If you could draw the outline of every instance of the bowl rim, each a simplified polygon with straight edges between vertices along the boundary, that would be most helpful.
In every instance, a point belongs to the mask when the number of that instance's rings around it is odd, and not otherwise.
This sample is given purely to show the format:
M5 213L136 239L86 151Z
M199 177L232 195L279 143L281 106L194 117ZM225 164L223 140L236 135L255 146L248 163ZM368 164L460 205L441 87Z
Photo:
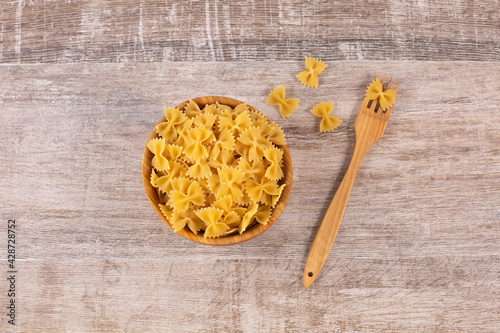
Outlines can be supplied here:
M286 184L267 224L254 223L254 225L241 234L238 233L230 235L213 238L206 238L200 233L195 235L192 231L185 228L175 233L180 235L190 240L201 244L218 246L239 244L254 238L269 229L276 221L284 209L291 193L293 178L293 167L290 153L286 144L278 147L283 148L284 176L281 181L281 184ZM168 221L159 208L159 200L157 192L150 182L151 172L151 160L153 156L146 144L153 138L157 137L156 126L160 123L166 121L164 115L154 127L147 140L144 149L141 168L143 185L145 191L149 202L160 219L173 230L173 226ZM207 104L212 104L216 102L233 107L244 102L227 97L217 96L205 96L190 99L177 105L176 108L183 110L192 99L201 109ZM270 122L272 121L257 109L248 104L248 108L261 114Z

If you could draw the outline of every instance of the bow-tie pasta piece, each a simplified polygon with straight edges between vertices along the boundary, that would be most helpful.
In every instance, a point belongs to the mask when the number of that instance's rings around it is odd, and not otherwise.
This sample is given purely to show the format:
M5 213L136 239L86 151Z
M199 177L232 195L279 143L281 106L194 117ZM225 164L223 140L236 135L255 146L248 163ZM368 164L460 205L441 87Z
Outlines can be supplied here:
M224 149L229 151L234 149L235 143L234 137L227 128L224 128L218 135L217 141L215 143L212 149L211 148L210 157L211 159L216 160L222 150Z
M264 137L272 143L279 146L283 146L287 143L286 142L283 130L278 126L274 125L270 133Z
M219 119L219 129L222 133L222 131L227 128L231 134L236 137L245 130L251 126L252 122L248 112L242 112L233 119L232 117L221 116Z
M209 207L196 211L196 215L204 222L206 223L207 227L205 231L204 236L206 238L214 237L218 237L224 234L230 227L222 222L221 218L223 214L223 210Z
M231 228L234 228L236 231L236 229L239 225L242 219L236 212L232 211L224 215L222 222Z
M286 95L284 86L280 85L273 90L268 96L266 103L279 106L279 110L280 114L283 119L287 118L297 107L301 99L291 98L286 99L285 96Z
M217 102L216 101L214 105L218 108L218 115L220 115L224 112L227 111L232 112L233 110L230 106L222 104L220 104Z
M272 145L268 140L261 137L259 128L255 127L250 127L243 132L238 138L237 140L249 148L248 153L248 158L252 161L257 159L261 159L264 155L264 150L272 146Z
M248 228L252 221L254 216L258 209L258 204L254 203L250 204L247 211L244 215L240 223L239 228L239 233L241 234Z
M217 169L221 168L225 166L231 166L234 162L234 151L232 150L228 150L222 149L218 154L216 158L214 159L210 158L208 161L208 165L212 168Z
M188 120L184 122L181 126L177 127L177 140L175 141L175 145L179 146L184 148L190 140L188 136L188 130L190 130L193 126L193 124L194 118L189 118Z
M257 211L254 216L256 220L258 223L266 225L270 218L272 213L272 208L270 205L264 204L259 206Z
M315 90L318 86L318 75L328 66L321 61L317 59L305 56L305 62L307 70L302 72L297 75L297 77L301 83L308 87L315 88Z
M232 211L232 207L233 201L232 196L228 195L217 199L218 200L214 203L213 203L212 207L216 208L221 209L224 211L224 214L227 214L231 212Z
M185 115L188 117L195 117L198 115L203 114L203 113L197 103L192 100L190 100L188 104L186 106L184 110Z
M219 192L220 188L220 180L218 174L213 174L207 177L208 186L210 189L212 194L217 198L217 193Z
M224 167L218 170L217 169L220 183L219 189L216 195L219 198L229 195L231 196L233 200L237 200L243 196L243 190L242 181L244 174L239 170L235 168L229 167Z
M153 154L151 177L150 182L156 189L160 203L160 209L168 222L176 232L186 229L194 234L203 233L205 237L220 237L247 230L256 223L266 224L283 189L280 181L283 177L283 151L279 148L285 144L284 132L275 124L270 122L261 114L243 103L233 108L218 103L205 105L202 109L192 99L183 110L172 108L165 108L166 121L157 126L158 137L149 141L147 146Z
M274 208L278 202L286 185L287 184L282 184L278 189L276 194L272 194L271 197L271 207Z
M273 130L274 129L267 121L258 119L259 120L254 120L252 126L255 127L259 128L260 133L262 137L265 137L270 134Z
M270 180L265 177L261 177L263 178L259 181L252 179L248 179L245 183L245 188L251 199L253 203L256 203L264 201L263 197L265 193L272 195L278 195L278 186L275 181Z
M187 131L188 136L190 141L188 145L185 147L184 152L186 156L194 160L199 159L204 159L208 157L208 151L205 145L209 143L212 139L211 138L213 134L210 130L204 127L197 127L191 129Z
M243 187L243 196L235 200L235 203L238 205L243 206L247 206L252 203L252 201L247 192L244 186Z
M200 114L194 118L194 125L200 127L204 127L210 130L212 130L212 126L213 126L217 118L217 114Z
M159 207L162 213L166 218L168 222L172 223L172 219L173 211L167 207L167 206L163 204L159 204Z
M251 162L242 157L240 157L238 161L238 167L244 174L244 180L246 180L250 178L257 179L258 179L262 178L267 170L265 167L262 159L258 159Z
M164 150L163 151L163 156L169 160L175 160L179 158L181 156L183 148L180 146L175 145L171 144L167 144L169 145L166 145Z
M370 100L375 100L379 99L380 107L385 111L386 109L394 104L396 97L396 90L391 89L387 89L384 91L381 83L377 78L369 85L366 93L366 97Z
M335 129L342 121L338 118L334 116L328 115L332 110L333 106L333 102L323 102L317 104L314 108L310 110L313 114L319 117L323 117L320 123L320 131L322 132L331 131Z
M186 173L186 175L194 179L198 179L205 178L213 173L212 172L210 168L210 167L205 160L201 159L198 159L194 164L189 167Z
M246 103L241 103L232 110L232 114L233 113L237 115L238 115L246 111L249 111L248 104Z
M282 169L282 162L283 152L281 149L274 147L270 147L264 151L264 155L266 159L270 164L266 171L265 176L266 177L271 180L276 181L280 179L284 176Z
M185 176L187 170L184 165L174 161L169 161L170 168L167 174L159 177L153 168L151 178L151 184L156 188L167 194L172 190L171 181L177 178Z
M207 104L204 108L203 110L204 114L209 114L218 116L222 114L223 112L223 110L221 109L219 104ZM230 110L232 109L230 108L229 108Z
M189 207L189 203L192 203L197 206L205 206L205 196L202 189L200 185L197 181L194 181L189 184L189 180L188 182L189 186L187 190L184 188L180 188L180 190L173 189L170 194L170 199L168 203L176 212L183 212L187 211Z
M206 227L206 223L201 220L196 214L193 210L183 212L174 212L171 216L171 222L175 232L177 232L184 228L187 225L190 230L196 235L200 230L204 230Z
M169 142L174 142L177 138L177 130L175 127L176 125L180 125L188 119L183 112L176 108L165 108L164 111L166 122L161 123L156 126L156 129L159 135Z
M157 170L162 171L169 169L169 165L167 157L163 156L165 149L165 140L162 138L155 138L150 140L147 144L148 149L154 154L154 156L151 163L153 167Z

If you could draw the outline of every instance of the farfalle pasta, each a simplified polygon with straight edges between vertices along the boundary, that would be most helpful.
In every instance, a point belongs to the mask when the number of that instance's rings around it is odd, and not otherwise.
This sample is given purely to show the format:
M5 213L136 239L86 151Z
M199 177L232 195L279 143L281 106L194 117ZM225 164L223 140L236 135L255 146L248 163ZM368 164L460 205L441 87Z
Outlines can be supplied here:
M271 92L266 100L266 103L279 106L279 110L280 114L283 119L287 118L297 107L301 99L292 98L285 99L286 94L284 86L280 85L273 90Z
M298 74L297 77L301 83L308 87L315 88L315 90L318 86L318 76L328 65L320 60L305 56L305 63L308 71L304 71Z
M396 90L390 89L383 90L382 83L376 78L368 87L366 93L366 97L370 100L379 100L380 106L383 111L394 104L396 97Z
M219 237L236 233L243 233L255 224L267 224L285 186L283 182L283 151L281 147L286 144L282 129L259 113L249 109L247 104L243 103L233 108L218 103L208 104L202 109L195 101L190 101L182 111L176 108L165 108L165 121L156 126L157 137L147 142L147 147L153 154L151 176L150 182L157 190L161 211L176 232L186 228L195 234L203 233L204 237ZM296 103L292 102L289 106L296 107Z
M320 123L320 131L322 132L331 131L335 129L342 121L338 118L334 116L329 115L333 108L333 102L323 102L317 104L314 108L310 110L314 115L323 118Z

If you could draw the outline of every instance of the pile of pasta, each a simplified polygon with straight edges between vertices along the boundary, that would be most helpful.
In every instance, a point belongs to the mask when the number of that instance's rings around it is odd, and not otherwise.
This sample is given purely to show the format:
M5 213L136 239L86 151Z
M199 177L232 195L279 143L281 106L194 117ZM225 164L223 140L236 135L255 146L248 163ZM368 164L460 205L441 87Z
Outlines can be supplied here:
M156 188L160 201L160 209L173 228L177 232L187 227L195 234L203 232L205 237L216 237L245 232L255 223L267 224L274 208L279 200L285 186L282 182L284 176L283 167L283 147L286 143L282 129L257 112L249 109L247 104L243 103L233 108L218 103L207 104L202 110L192 99L182 111L176 108L165 108L165 121L156 126L157 137L148 141L147 146L154 155L152 159L151 184Z

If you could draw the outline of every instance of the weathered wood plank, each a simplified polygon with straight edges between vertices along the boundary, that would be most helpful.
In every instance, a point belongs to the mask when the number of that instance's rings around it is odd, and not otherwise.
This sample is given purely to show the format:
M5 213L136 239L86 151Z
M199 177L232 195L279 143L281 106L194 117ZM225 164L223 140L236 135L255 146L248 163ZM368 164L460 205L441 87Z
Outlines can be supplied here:
M321 74L319 90L305 88L294 77L302 68L302 62L266 62L253 63L229 62L218 63L180 62L173 63L0 65L0 203L0 219L15 218L18 224L19 331L207 331L229 332L282 331L459 331L492 332L500 330L499 312L500 174L499 92L500 73L496 62L329 62L329 67ZM143 192L140 170L142 152L148 133L162 115L162 106L175 105L193 96L224 95L249 102L285 129L293 160L294 181L291 199L279 220L266 233L247 243L225 248L214 248L195 244L175 234L156 217ZM401 80L399 95L384 137L372 147L362 163L335 245L318 280L308 289L303 288L301 280L307 252L324 211L348 164L354 141L352 126L366 86L379 70ZM268 91L284 82L289 96L302 98L297 111L287 120L280 119L277 110L263 102ZM322 100L335 101L334 114L344 121L336 132L320 134L318 119L307 110ZM0 248L6 248L6 238L1 236Z
M66 1L7 1L0 5L0 63L95 62L110 62L215 61L266 60L301 60L306 53L328 61L353 59L392 60L500 60L499 1L453 1L447 0L408 2L390 1L338 1L332 2L295 0L286 2L242 1L220 2L216 0L198 1L149 1L135 2L122 0Z

